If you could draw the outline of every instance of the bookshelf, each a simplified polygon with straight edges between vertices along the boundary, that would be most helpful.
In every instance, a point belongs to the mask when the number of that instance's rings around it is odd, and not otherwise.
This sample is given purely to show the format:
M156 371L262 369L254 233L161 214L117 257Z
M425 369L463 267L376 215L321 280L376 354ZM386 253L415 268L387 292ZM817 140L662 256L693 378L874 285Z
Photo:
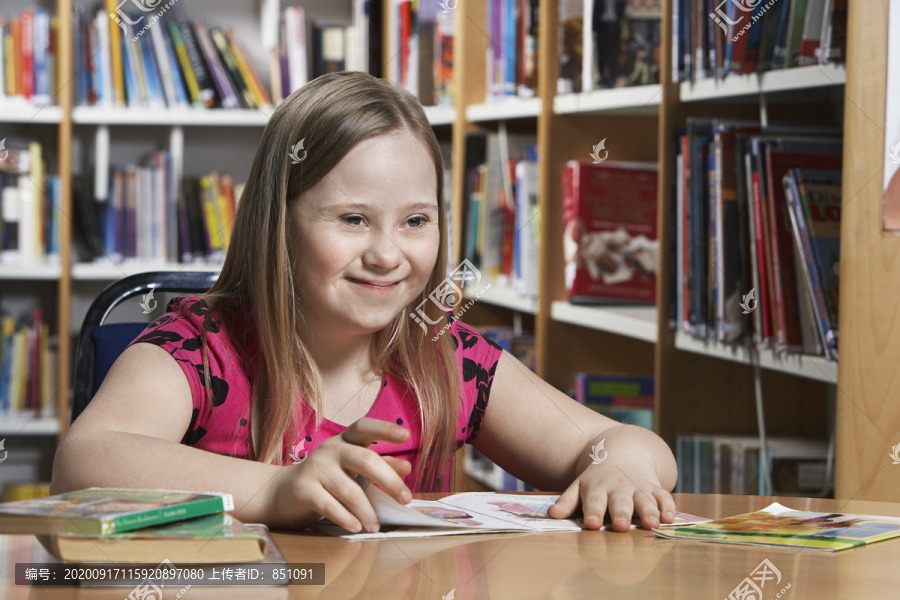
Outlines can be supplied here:
M541 0L539 10L538 83L536 97L498 103L486 103L486 5L475 0L460 0L455 10L454 71L455 105L425 108L440 140L452 145L452 212L454 256L460 258L465 133L496 130L500 125L535 134L539 151L539 199L542 209L538 297L521 299L509 287L495 283L466 316L473 325L510 323L523 318L535 327L538 375L567 392L577 371L656 374L658 432L672 445L678 433L755 433L753 357L746 348L701 343L669 329L669 228L672 215L673 133L690 116L756 117L764 110L779 111L786 107L806 111L805 100L822 91L831 100L826 110L844 114L845 153L844 195L856 198L843 212L843 237L847 242L842 269L842 359L839 364L814 357L780 357L767 350L758 350L769 433L824 438L828 436L827 400L830 389L837 388L837 495L875 500L898 500L900 486L882 469L900 422L900 408L890 401L900 392L893 374L900 348L890 299L900 294L896 237L880 232L880 185L872 178L881 163L885 60L887 0L866 3L865 16L859 3L850 3L847 65L825 65L688 83L671 81L672 0L663 0L661 84L572 94L555 94L558 71L558 16L556 0ZM568 159L586 160L592 146L605 137L611 158L618 161L655 161L659 166L659 270L656 307L587 307L568 304L563 280L561 171ZM77 127L85 149L98 129L141 142L168 144L174 138L164 130L179 131L174 140L188 148L193 140L235 135L232 150L242 149L265 124L269 115L257 110L158 111L108 110L73 106L70 93L62 93L56 107L9 106L0 111L0 125L53 127L59 150L58 173L75 174L73 127ZM140 270L163 268L209 269L209 264L71 264L71 224L63 220L60 264L27 269L0 268L0 281L43 282L52 286L57 306L61 390L70 384L71 338L63 333L77 329L79 320L70 308L80 288L92 291L97 285ZM234 22L248 48L260 40L258 10L226 1L208 21ZM21 430L44 436L65 433L69 396L60 393L58 424L32 424ZM71 45L70 28L65 25L74 0L56 0L62 48ZM346 19L348 2L314 2L315 10ZM60 78L68 82L74 74L71 56L61 53ZM383 23L386 57L397 51L390 22ZM71 212L71 181L63 177L63 210ZM261 77L267 73L267 58L259 55L252 59ZM208 1L190 0L192 15L212 6ZM17 424L0 422L0 435Z

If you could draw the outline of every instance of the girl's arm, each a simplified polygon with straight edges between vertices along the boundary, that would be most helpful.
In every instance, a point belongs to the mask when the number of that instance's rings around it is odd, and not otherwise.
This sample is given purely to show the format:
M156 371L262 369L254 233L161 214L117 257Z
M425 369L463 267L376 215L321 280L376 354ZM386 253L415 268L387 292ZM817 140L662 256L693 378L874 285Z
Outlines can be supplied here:
M616 530L623 531L629 528L632 514L636 512L646 527L658 526L660 512L665 522L671 522L674 511L674 503L669 492L676 486L677 468L671 450L658 436L642 427L621 424L578 403L539 378L513 356L504 351L496 368L482 424L473 445L504 470L542 490L565 491L550 511L550 516L557 518L568 517L581 503L587 526L598 529L608 508ZM604 449L592 454L592 448L602 441Z
M232 493L235 503L235 516L245 522L275 523L276 519L271 510L271 482L283 467L211 453L179 443L190 426L193 406L190 388L186 377L174 359L163 348L141 342L126 349L114 364L94 398L69 429L57 450L54 462L50 492L55 494L93 486L134 488L207 490Z

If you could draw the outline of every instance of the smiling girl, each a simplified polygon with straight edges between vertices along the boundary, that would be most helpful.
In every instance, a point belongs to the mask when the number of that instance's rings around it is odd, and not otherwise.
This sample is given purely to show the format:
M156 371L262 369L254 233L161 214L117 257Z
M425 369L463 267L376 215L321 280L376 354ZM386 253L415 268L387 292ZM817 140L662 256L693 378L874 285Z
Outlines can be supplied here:
M543 490L565 490L549 514L562 519L582 507L588 528L599 528L607 510L617 531L628 530L634 512L648 528L673 519L676 466L669 446L647 429L619 424L575 402L533 374L516 359L432 301L423 304L428 323L439 323L426 332L410 316L445 280L447 237L441 152L431 126L416 98L396 85L360 72L341 72L318 77L280 104L263 132L236 215L227 256L217 283L205 295L173 298L165 314L149 326L116 361L93 400L68 431L53 462L52 494L91 486L215 490L233 493L238 519L284 528L304 528L324 516L352 531L379 529L375 512L354 477L363 476L405 504L413 492L450 492L456 450L468 442L511 474ZM608 459L592 465L590 449L604 439ZM290 154L302 139L305 157Z

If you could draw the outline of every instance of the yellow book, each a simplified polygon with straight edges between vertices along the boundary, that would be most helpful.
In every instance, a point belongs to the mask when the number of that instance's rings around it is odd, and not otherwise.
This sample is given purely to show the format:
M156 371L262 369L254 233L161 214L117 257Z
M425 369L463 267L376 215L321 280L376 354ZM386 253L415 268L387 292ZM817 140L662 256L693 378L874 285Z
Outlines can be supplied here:
M136 76L135 78L138 84L140 96L143 104L149 100L149 92L147 86L147 77L143 61L142 50L140 42L131 42L132 44L135 66Z
M210 186L215 204L217 221L220 227L220 234L222 242L222 250L226 252L230 241L230 235L232 223L228 216L230 212L227 205L228 200L223 192L219 176L217 172L213 172L210 176Z
M111 51L111 63L115 104L118 106L125 106L124 70L121 49L121 33L118 25L117 25L112 18L108 19L110 31L109 35ZM115 15L119 5L116 0L106 0L106 7L108 15Z
M208 176L204 176L200 178L200 195L207 229L209 236L210 244L212 251L223 250L219 234L219 229L216 223L215 211L213 206L214 202L212 200L210 181Z
M42 145L38 142L30 142L29 147L29 152L31 156L31 166L29 178L32 185L33 202L31 209L34 215L33 221L34 225L35 255L42 260L46 255L46 246L43 239L44 223L44 209L45 204L44 191L44 173L42 155Z
M15 380L10 400L10 410L14 413L20 413L24 406L25 387L27 379L27 345L28 329L23 325L16 334L15 341L14 368L13 372Z
M236 41L232 28L225 28L228 45L240 73L252 96L258 108L272 103L266 95L254 72L246 60Z

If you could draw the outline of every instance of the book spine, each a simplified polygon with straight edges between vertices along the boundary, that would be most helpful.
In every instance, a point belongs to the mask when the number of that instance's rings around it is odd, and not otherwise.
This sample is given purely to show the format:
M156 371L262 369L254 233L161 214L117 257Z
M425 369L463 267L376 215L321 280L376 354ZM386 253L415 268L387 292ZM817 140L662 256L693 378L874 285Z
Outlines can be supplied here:
M21 35L20 39L21 49L21 66L20 77L22 94L26 100L31 100L34 93L34 13L30 10L26 10L22 12L20 19L21 23Z
M121 46L122 33L119 27L114 23L113 18L116 14L118 7L117 0L105 0L105 5L109 18L109 33L112 76L115 106L125 106L125 91L123 58L122 53L118 50ZM118 18L114 19L118 22Z
M209 30L209 36L218 54L218 58L221 60L234 87L236 96L240 99L243 105L248 108L258 106L243 76L233 55L226 35L223 29L215 27Z
M138 529L171 522L184 520L234 509L233 499L229 493L225 495L199 499L174 506L153 509L116 517L101 519L101 535L104 535Z
M210 66L210 73L221 101L222 108L233 109L242 108L241 102L238 98L234 88L222 64L217 55L208 31L203 23L197 21L194 25L194 33L202 51L203 55Z
M40 8L34 11L34 39L33 43L34 59L34 103L48 103L51 98L51 77L50 52L50 16L47 10Z
M192 28L182 2L176 2L172 8L176 26L179 32L190 65L190 69L196 79L200 104L208 108L213 108L215 101L215 92L203 56L198 45L198 41Z
M167 22L168 30L172 45L183 75L186 88L190 103L197 107L202 107L204 104L201 98L200 89L182 38L178 24L174 22Z

